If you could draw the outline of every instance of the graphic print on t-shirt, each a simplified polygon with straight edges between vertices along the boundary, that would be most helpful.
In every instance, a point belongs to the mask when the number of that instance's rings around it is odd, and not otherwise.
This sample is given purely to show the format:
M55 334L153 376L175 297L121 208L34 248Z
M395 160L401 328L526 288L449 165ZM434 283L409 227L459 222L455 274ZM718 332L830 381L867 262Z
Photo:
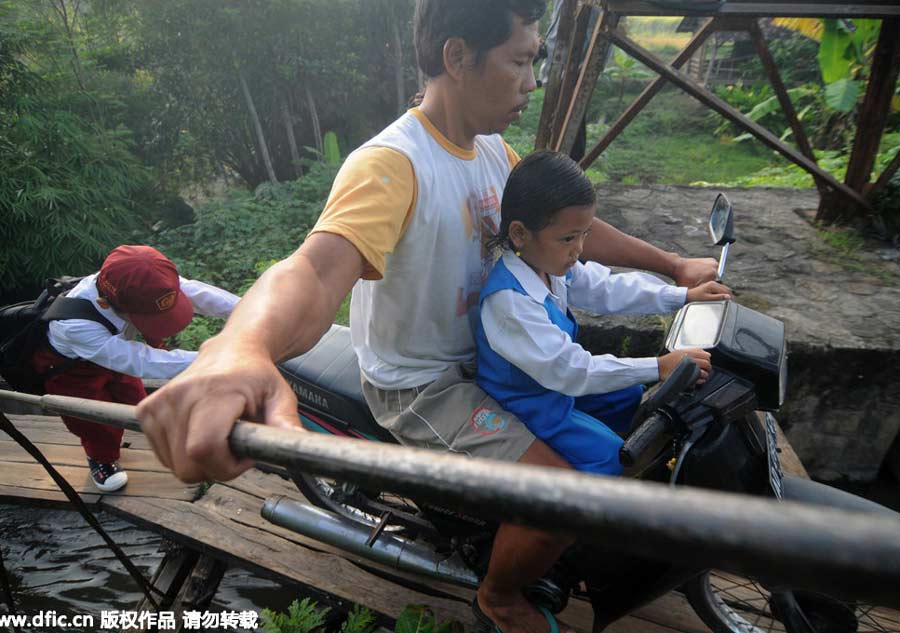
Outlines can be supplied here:
M470 193L463 208L467 238L480 246L480 266L478 271L469 271L466 288L458 288L457 299L457 316L461 316L477 306L479 293L493 266L494 257L487 247L488 241L498 233L500 218L500 199L496 187L491 187Z

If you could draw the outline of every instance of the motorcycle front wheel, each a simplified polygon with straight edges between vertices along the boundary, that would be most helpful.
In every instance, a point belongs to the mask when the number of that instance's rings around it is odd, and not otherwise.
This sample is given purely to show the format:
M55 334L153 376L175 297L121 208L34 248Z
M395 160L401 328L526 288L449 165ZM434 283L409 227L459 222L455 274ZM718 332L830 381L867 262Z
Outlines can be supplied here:
M706 625L715 633L792 633L779 618L770 593L757 581L717 570L708 570L684 585L682 589L692 608ZM794 595L806 618L816 633L900 633L900 611L856 603L848 603L819 594L797 591Z

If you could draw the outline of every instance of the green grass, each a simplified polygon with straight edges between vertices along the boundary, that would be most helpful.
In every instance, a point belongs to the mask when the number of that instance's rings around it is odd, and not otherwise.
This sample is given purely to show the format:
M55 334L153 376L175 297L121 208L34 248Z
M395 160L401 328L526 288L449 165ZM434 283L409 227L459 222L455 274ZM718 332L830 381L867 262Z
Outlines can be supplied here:
M714 134L719 121L697 102L675 90L661 92L600 157L588 171L589 178L598 183L609 182L628 184L666 184L687 185L698 182L714 182L731 181L754 174L763 169L785 162L755 141L740 143L723 142ZM630 82L621 99L615 85L600 84L589 110L588 143L589 148L600 138L608 126L641 90L643 82ZM543 100L543 90L539 89L532 97L531 104L520 121L510 127L503 136L522 157L532 150Z
M592 170L609 181L627 184L652 184L657 183L687 185L700 181L714 181L729 180L754 173L775 163L777 159L768 150L756 143L737 144L724 142L714 134L718 122L702 106L687 96L676 92L664 92L656 97L595 162ZM606 130L606 124L588 127L588 147L596 142Z
M885 286L896 286L900 280L892 271L876 259L866 256L866 239L854 229L849 227L819 226L816 231L820 242L812 242L809 247L811 252L817 257L850 271L864 274L877 279Z
M852 230L839 227L820 227L818 231L819 237L827 244L844 255L852 255L858 252L864 244L864 240L859 234Z
M349 326L349 321L350 301L351 295L348 295L343 301L335 315L334 322L340 325Z

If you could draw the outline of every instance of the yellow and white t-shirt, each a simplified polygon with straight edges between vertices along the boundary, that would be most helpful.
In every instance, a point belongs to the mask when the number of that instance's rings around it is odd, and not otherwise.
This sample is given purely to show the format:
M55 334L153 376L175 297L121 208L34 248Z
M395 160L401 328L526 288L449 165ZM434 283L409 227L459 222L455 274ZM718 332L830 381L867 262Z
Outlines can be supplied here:
M402 389L430 383L454 363L473 360L475 352L472 324L477 316L478 294L494 262L484 243L497 231L500 220L500 200L507 176L519 158L499 135L477 136L472 150L461 149L442 135L419 109L412 109L349 156L337 176L327 204L313 232L331 232L347 238L367 260L364 274L353 290L350 315L351 335L364 377L381 389Z

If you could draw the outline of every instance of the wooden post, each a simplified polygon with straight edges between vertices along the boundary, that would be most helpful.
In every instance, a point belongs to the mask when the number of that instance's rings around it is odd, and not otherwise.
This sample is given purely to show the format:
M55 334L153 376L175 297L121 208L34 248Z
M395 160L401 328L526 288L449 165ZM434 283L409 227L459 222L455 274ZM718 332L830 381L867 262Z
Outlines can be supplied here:
M208 609L214 597L220 583L228 568L225 563L206 555L201 555L184 585L174 605L176 612L176 621L179 626L179 631L184 629L180 626L183 624L182 614L185 610L204 611Z
M713 73L718 60L719 38L717 33L713 38L711 45L712 51L705 70L703 74L703 82L702 84L705 88L709 86L710 79ZM703 70L701 65L701 71Z
M599 76L604 67L609 53L610 43L606 38L601 38L601 33L608 29L615 29L618 24L620 18L618 14L603 10L601 17L597 20L585 62L582 66L574 96L569 106L558 136L555 149L562 152L569 153L573 146L581 122L585 115Z
M661 75L648 85L630 106L619 117L600 140L584 157L579 164L585 171L612 142L663 87L667 80ZM691 59L699 47L702 51L703 44L717 27L715 19L707 20L689 42L683 51L676 56L672 63L673 68L679 68Z
M704 73L703 74L704 65L706 62L706 58L707 46L702 46L700 49L699 54L694 60L694 66L689 68L688 75L698 81L703 77Z
M198 558L198 554L190 550L176 546L172 546L170 542L166 542L171 550L167 552L153 576L151 581L152 585L164 594L158 605L160 611L168 611L175 602L178 594L182 589L182 585L189 576ZM135 611L139 612L152 610L152 607L144 596L138 601Z
M153 585L165 594L160 602L158 612L172 612L175 632L185 630L183 616L185 611L202 611L208 608L227 569L227 564L202 554L198 551L180 546L173 546L172 550L167 552L153 577ZM141 599L135 609L137 613L154 611L145 599ZM162 626L151 630L164 630L170 628ZM126 626L122 632L130 629Z
M900 66L900 17L883 20L874 55L866 94L859 113L859 125L848 165L845 182L852 189L862 194L869 181L886 122L888 117ZM824 202L819 208L817 219L828 224L860 213L860 209L837 204L832 200L826 206Z
M571 35L565 67L562 72L559 93L554 108L552 121L547 146L555 148L558 141L565 114L574 94L582 63L584 59L584 51L592 9L589 5L581 4L575 19L574 30Z
M560 92L563 68L566 52L571 49L571 35L574 24L577 0L564 0L560 12L557 28L556 43L551 56L547 84L545 88L544 100L535 142L535 149L542 149L548 146L552 129L554 116L557 111Z

